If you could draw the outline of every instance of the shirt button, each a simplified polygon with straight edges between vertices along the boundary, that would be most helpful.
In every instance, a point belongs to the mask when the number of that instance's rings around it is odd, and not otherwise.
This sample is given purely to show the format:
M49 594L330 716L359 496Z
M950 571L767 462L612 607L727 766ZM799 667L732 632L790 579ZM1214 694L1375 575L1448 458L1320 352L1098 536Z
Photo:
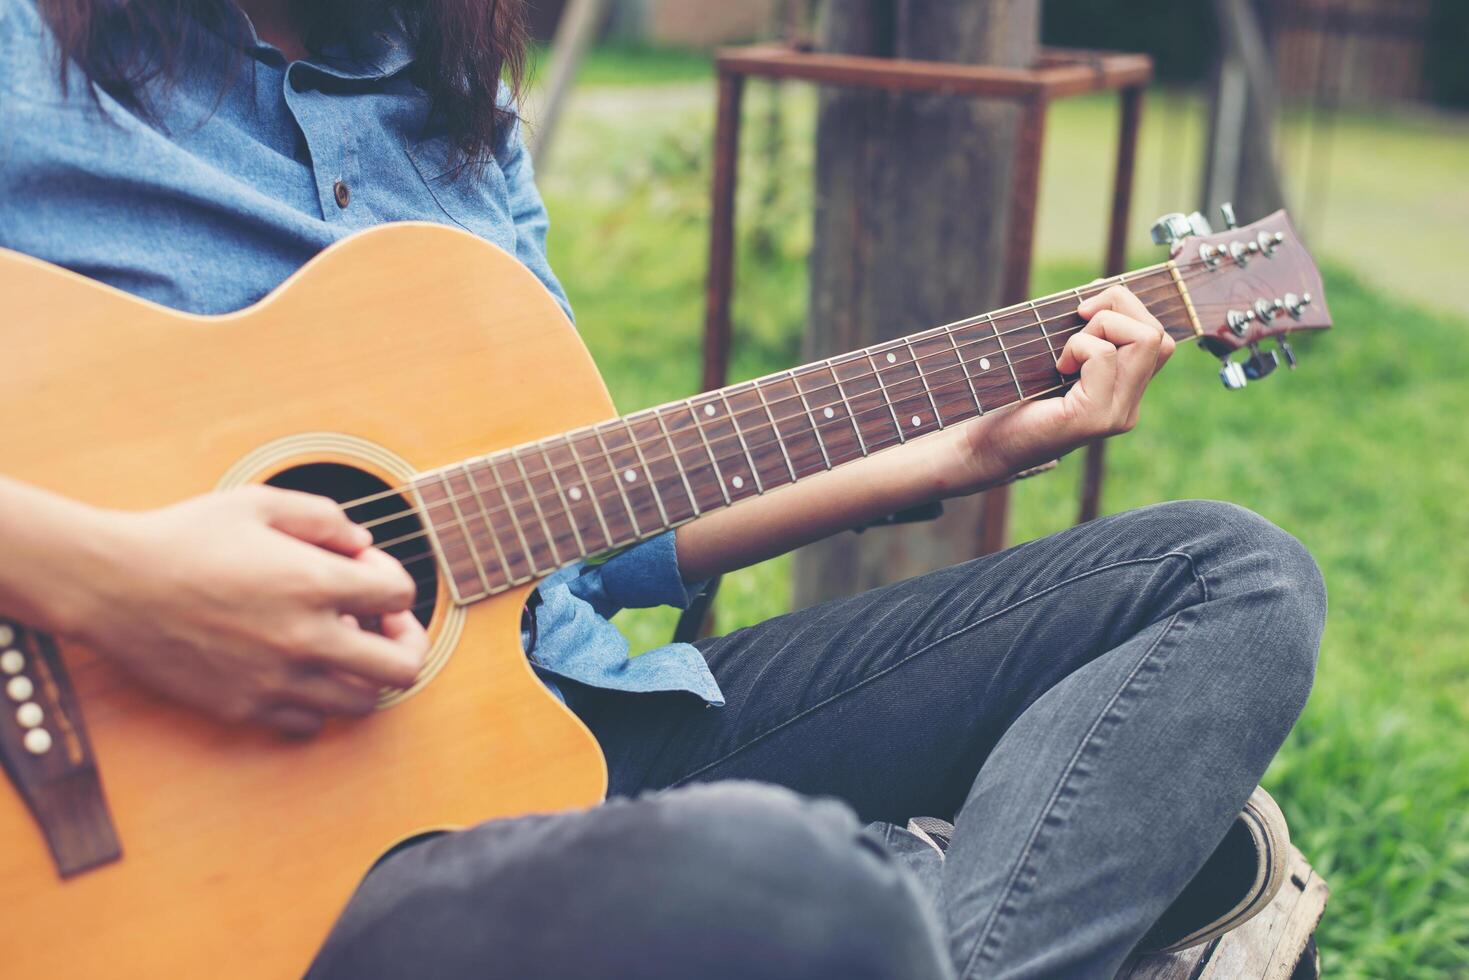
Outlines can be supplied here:
M347 185L341 180L337 180L334 184L333 191L335 200L339 207L343 209L347 208L350 202L350 191Z

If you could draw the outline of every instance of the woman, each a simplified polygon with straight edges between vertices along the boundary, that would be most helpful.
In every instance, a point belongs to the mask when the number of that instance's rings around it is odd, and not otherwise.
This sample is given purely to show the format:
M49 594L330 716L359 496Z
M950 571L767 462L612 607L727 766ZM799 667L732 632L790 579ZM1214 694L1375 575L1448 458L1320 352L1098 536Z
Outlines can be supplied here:
M1132 428L1144 388L1174 347L1137 297L1117 287L1082 302L1087 327L1068 341L1057 366L1081 377L1068 395L969 423L685 526L596 565L564 570L542 586L533 662L596 734L608 758L614 801L588 812L496 821L399 850L370 873L313 966L314 976L952 977L1110 974L1186 886L1234 820L1307 699L1325 607L1319 573L1299 543L1251 513L1217 503L1169 504L1108 518L1013 550L698 644L671 646L632 660L607 617L627 605L685 604L706 578L928 499L971 493L1092 439ZM523 50L515 4L508 1L0 0L0 243L179 309L218 313L251 304L331 241L382 221L417 219L458 224L516 254L566 306L543 250L547 222L512 108ZM408 577L328 500L264 489L203 497L150 513L108 513L0 478L0 613L86 642L169 695L222 718L310 736L326 716L368 711L376 685L410 680L425 652ZM955 819L949 828L903 824L923 814ZM381 617L382 634L358 628L364 615Z

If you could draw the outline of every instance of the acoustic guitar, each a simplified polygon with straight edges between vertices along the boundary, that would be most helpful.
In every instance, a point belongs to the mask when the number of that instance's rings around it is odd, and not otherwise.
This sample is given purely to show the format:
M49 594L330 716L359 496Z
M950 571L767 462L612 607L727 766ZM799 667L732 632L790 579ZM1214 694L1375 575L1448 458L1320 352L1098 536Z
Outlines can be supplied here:
M1158 266L619 418L584 344L547 290L512 256L464 232L422 223L368 229L326 250L255 307L220 317L182 315L20 254L0 251L0 471L105 508L148 509L206 492L260 482L331 495L414 575L432 650L415 685L381 693L380 710L301 742L205 719L143 690L97 653L8 620L0 621L0 755L13 792L0 791L0 972L20 978L299 976L363 874L388 846L421 830L598 803L607 785L603 758L591 734L532 674L521 646L522 609L537 580L561 566L647 538L718 509L1022 400L1059 395L1075 380L1057 373L1056 354L1080 325L1079 297L1120 281L1140 295L1173 336L1223 358L1227 387L1269 374L1278 361L1260 342L1330 325L1319 274L1283 211L1254 224L1208 235L1196 216L1171 215L1159 225L1172 256Z

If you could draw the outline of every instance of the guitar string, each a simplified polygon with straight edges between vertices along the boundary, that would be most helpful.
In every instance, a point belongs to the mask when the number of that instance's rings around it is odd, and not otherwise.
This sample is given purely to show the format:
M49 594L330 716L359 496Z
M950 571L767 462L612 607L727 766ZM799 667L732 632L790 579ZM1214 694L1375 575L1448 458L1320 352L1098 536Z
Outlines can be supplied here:
M862 350L836 355L830 358L790 370L827 365L845 358L854 358L887 352L890 348L901 344L923 340L947 331L951 332L977 325L986 320L993 321L997 318L1015 313L1031 312L1032 305L1049 305L1059 302L1070 302L1074 296L1055 295L1019 304L978 316L931 328L910 336L882 342ZM1070 291L1077 299L1089 299L1113 286L1167 271L1166 264L1146 268L1074 289ZM686 399L678 400L633 413L639 415L691 404L696 399L746 385L755 385L763 381L774 379L788 371L781 371L710 392L703 392ZM375 493L340 503L344 509L353 509L378 500L401 495L413 490L412 484L375 492ZM464 462L474 462L498 455L511 453L560 436L553 437L499 450ZM960 347L986 342L1022 330L1035 327L1037 323L1030 323L1001 332L993 336L965 342ZM615 424L630 416L606 420L580 428L594 430L606 425ZM1161 290L1176 284L1170 275L1168 282L1148 287L1144 292ZM1066 313L1047 318L1046 322L1058 319L1066 319L1076 314L1074 308ZM855 376L847 380L854 382L876 377L877 371L870 374ZM829 391L838 385L828 385L803 394L816 394L821 391ZM1083 297L1080 291L1098 286L1096 292ZM788 396L785 400L793 400L798 396Z
M894 348L934 337L946 331L951 332L988 321L993 325L998 318L1015 314L1033 313L1041 323L1068 318L1075 315L1074 311L1043 319L1039 317L1038 306L1093 298L1115 285L1122 285L1163 273L1169 273L1167 280L1148 287L1140 292L1151 293L1172 287L1177 288L1180 283L1199 278L1207 278L1220 270L1234 271L1231 267L1208 263L1199 258L1180 263L1170 260L1130 272L1104 278L1070 290L1018 303L987 313L930 328L913 335L882 342L861 350L838 355L820 362L778 372L723 388L636 412L629 415L592 424L581 428L596 434L604 426L633 421L639 415L654 415L664 409L691 406L693 401L705 395L729 393L733 389L751 390L762 382L777 379L784 374L791 374L805 367L828 366L845 358L855 359L889 351ZM378 500L403 495L416 488L412 484L384 490L340 504L345 509L353 509ZM495 451L454 465L486 461L495 456L513 454L570 434L566 432L524 444ZM802 394L812 394L840 387L839 383L807 392L801 392L772 403L795 400ZM1028 323L1005 331L996 331L996 338L1034 327L1038 324ZM848 383L878 377L880 372L875 370L872 374L853 376ZM468 499L470 495L464 494L435 502L441 504ZM957 347L987 342L992 338L982 337ZM1228 304L1197 304L1194 309L1218 306L1222 308ZM742 410L741 414L760 413L760 408ZM610 452L603 454L612 471ZM630 449L636 445L636 440L623 448ZM947 355L946 350L928 357ZM538 471L536 475L546 475L550 470ZM1082 290L1095 290L1083 297ZM431 475L431 471L420 476Z
M579 524L579 519L572 508L562 499L559 490L554 493L537 491L537 503L543 505L538 508L538 520L546 533L535 532L540 544L556 563L553 567L543 570L536 564L534 552L521 556L531 576L539 576L566 564L561 561L555 543L567 538L567 545L575 545L566 535L557 535L550 523L561 520L571 527ZM532 501L528 498L513 501L513 505L486 507L483 498L478 499L480 514L470 513L471 520L480 520L491 534L496 534L491 517L498 521L498 515L507 514L520 525L522 518L515 510L515 504L523 508ZM729 468L730 461L753 463L752 455L758 450L777 444L778 438L751 445L748 453L743 451L723 456L710 454L710 464L701 464L691 469L700 469L707 465L718 471ZM577 557L582 557L586 552L614 549L651 536L651 532L644 532L637 523L635 507L624 508L633 533L627 540L609 540L594 549L582 549ZM484 560L478 551L466 553L459 563L467 559L473 564L476 574L488 569L498 569L508 584L515 581L514 568L503 562ZM865 416L880 416L892 412L895 406L883 404L843 417L841 427L844 432L848 418L859 420ZM430 536L430 531L426 528L421 530L376 543L378 548L386 548L409 541ZM926 389L924 395L913 395L911 399L920 399L929 394L939 394L949 389L962 388L970 384L971 379L967 378ZM655 527L660 531L692 519L703 512L697 509L697 498L691 493L687 493L690 504L696 508L695 512L680 520L655 522ZM436 552L428 551L399 559L406 566L437 557ZM881 444L874 447L877 451L892 446L892 437L900 435L896 427L892 436L887 436ZM813 427L813 433L819 441L822 430L830 431L835 426L818 424ZM649 492L657 494L660 501L666 495L658 490L656 478L649 481ZM590 484L603 483L616 478L610 473L589 480ZM1048 350L1016 360L1016 363L1049 355ZM468 547L476 540L468 533L468 527L461 523L461 528L466 532L465 542ZM778 478L782 487L796 481L788 481L782 473ZM504 487L497 484L497 488L508 503L509 498L504 492ZM1064 332L1068 338L1071 333L1079 332L1081 328L1077 327ZM529 491L534 491L534 487L527 483L524 487ZM487 575L483 582L488 588L489 584ZM449 574L453 574L453 568L444 569ZM537 476L545 476L545 472L537 471ZM908 441L899 437L899 443ZM759 468L751 466L752 473ZM1068 384L1073 382L1075 378L1067 380ZM803 476L815 475L813 471ZM478 495L466 493L465 497ZM969 395L973 397L972 386Z
M672 445L670 437L674 431L681 433L695 431L685 426L648 439L639 439L630 431L633 424L660 420L661 414L671 408L694 411L693 401L704 396L698 395L691 399L642 410L623 417L598 423L585 427L587 433L599 435L604 427L611 426L619 435L624 432L633 438L625 446L599 453L593 452L583 457L574 447L569 437L581 430L551 436L541 440L499 450L483 456L470 459L439 471L429 471L419 476L419 481L438 472L459 476L468 481L467 467L482 463L481 473L487 467L497 484L485 492L504 494L504 486L493 467L498 462L513 462L514 458L541 444L561 440L572 453L572 458L565 464L548 463L543 468L533 456L527 457L537 468L528 471L524 482L529 489L529 477L551 477L552 472L577 466L578 462L602 462L606 464L606 473L598 477L589 477L589 483L614 479L615 472L624 468L613 463L612 452L633 452L638 448L647 447L651 449L660 442ZM1007 358L1007 354L1025 347L1055 339L1063 330L1048 337L1043 325L1076 317L1074 310L1066 313L1037 319L1033 322L988 336L982 336L926 355L912 356L905 362L893 362L894 369L900 364L913 364L921 376L894 381L896 385L922 380L922 364L933 366L935 361L942 361L939 371L960 367L971 379L980 380L992 374L1002 377L1015 364L1021 363L1025 359ZM838 391L845 402L844 386L878 378L883 368L843 379L829 367L835 382L807 390L799 388L794 376L781 379L781 372L748 382L742 382L721 391L726 393L743 394L755 390L755 385L778 380L792 384L797 393L772 399L763 399L759 406L730 411L718 418L730 420L732 430L729 434L704 439L710 446L740 439L743 431L739 424L740 419L752 416L764 416L776 422L774 415L766 409ZM1001 350L997 361L1004 360L1004 370L1000 366L971 373L968 369L976 360L965 360L960 352L977 345L996 342L997 338L1040 328L1042 335ZM393 491L383 491L343 504L344 509L357 509L369 502L403 495L414 490L413 485ZM360 526L369 528L403 519L418 514L418 508L411 508L360 522ZM446 505L475 499L479 492L472 486L468 492L447 494L441 498L426 502L429 507ZM649 464L672 459L681 466L681 462L676 451L646 457ZM498 504L484 509L489 513L513 512L513 505L502 506ZM556 495L549 491L533 493L537 501L554 500ZM811 417L809 411L781 416L779 421L799 420L803 414ZM870 349L859 356L870 358L874 355L884 353L883 349ZM1165 313L1183 312L1185 308L1180 306L1176 308L1164 308ZM925 339L920 335L894 343L905 344L909 341ZM767 423L759 422L750 428L755 431ZM776 444L770 440L758 445L762 447ZM859 393L858 397L875 393L870 390ZM451 473L455 468L466 471L458 474ZM531 495L526 495L524 502L530 503ZM856 359L859 355L839 355ZM1164 288L1160 286L1142 292ZM741 390L731 392L735 387ZM546 455L543 448L540 455ZM441 482L446 482L441 475Z
M485 505L480 491L472 485L469 492L450 494L427 503L429 508L465 501L475 500L479 511L487 518L507 514L519 523L521 519L515 512L515 505L536 503L556 505L554 510L547 509L546 513L554 517L570 515L572 510L561 499L565 491L553 475L576 465L577 460L574 456L568 464L556 464L547 459L545 468L527 469L525 478L521 482L527 492L525 496L512 500L494 469L490 467L490 474L495 477L495 485L484 490L483 494L498 494L506 500L506 504ZM692 468L698 469L710 464L719 469L719 464L743 460L749 462L752 473L759 469L753 465L753 454L757 450L783 444L778 428L778 421L790 422L804 418L811 423L812 432L819 434L823 429L844 431L846 422L867 416L884 414L895 410L897 403L886 397L883 405L853 413L827 419L826 423L818 422L809 411L783 416L776 420L771 412L768 416L773 423L760 422L747 434L752 438L769 428L776 438L756 443L750 442L742 443L742 452L723 455L712 451L714 446L719 445L722 451L723 445L739 440L740 432L734 432L704 440L710 450L703 454L711 460L711 464L699 463ZM1009 359L1004 368L997 367L989 370L971 373L967 368L975 361L967 361L960 358L948 359L952 349L946 349L935 354L914 358L910 363L917 364L924 361L945 360L939 370L961 369L965 375L965 380L938 386L925 386L923 392L901 397L898 401L922 400L927 395L987 378L991 375L1005 376L1012 367L1042 356L1053 355L1054 348L1051 341L1061 340L1062 344L1073 333L1081 331L1083 324L1073 328L1063 329L1028 340L1007 349L1012 352L1031 346L1047 343L1047 349L1032 355ZM675 451L656 455L645 455L648 467L641 467L649 477L648 486L656 485L656 478L651 471L651 464L671 460L682 470L688 470L669 436L673 434L671 430L668 434L640 444L649 447L658 442L666 443ZM786 402L799 400L799 395L765 401L760 407L733 412L724 417L731 420L732 428L738 425L738 418L753 415L766 415L765 405L774 406ZM370 528L399 521L409 517L421 516L417 508L411 508L365 521L359 525ZM588 475L587 484L595 494L597 485L616 481L616 471L623 467L612 465L610 452L601 460L607 464L605 473L595 476ZM427 530L407 535L374 543L380 548L387 547L428 534ZM542 491L536 490L530 481L536 477L551 477L556 484L553 489ZM895 385L926 380L920 376L896 381ZM849 384L876 375L871 374L851 377L845 381ZM824 388L801 393L813 395L822 390L829 390L839 385L829 385ZM857 394L858 398L878 394L875 389ZM632 443L625 447L619 447L619 451L632 452ZM1164 308L1165 313L1182 312L1183 306L1175 310ZM649 421L645 419L637 419L635 414L626 418L633 421ZM1072 314L1050 318L1054 320L1069 318ZM460 476L468 482L469 476L467 472ZM1001 387L1008 388L1008 384L1001 380ZM677 429L680 434L689 429ZM490 462L490 457L484 457L484 462ZM538 464L534 457L530 457L530 461ZM596 506L594 499L588 503ZM991 339L983 337L980 342ZM691 451L699 447L690 447ZM656 492L656 487L649 491Z
M533 473L528 471L523 482L527 492L521 503L537 503L547 500L555 501L556 497L551 491L536 491L529 481L531 477L551 477L555 481L554 472L569 466L585 469L584 463L605 463L606 473L596 478L588 477L589 486L597 482L616 479L613 474L622 467L614 464L612 456L613 451L628 452L640 451L643 446L651 447L658 442L667 442L674 452L650 457L648 462L660 462L673 458L675 465L682 467L682 462L671 440L672 431L662 424L662 415L666 410L683 408L693 412L695 401L709 392L692 398L674 402L633 413L629 415L593 424L572 432L553 435L540 440L492 452L480 457L476 457L437 471L429 471L417 477L420 482L425 478L440 472L440 481L448 490L446 473L459 476L469 484L470 490L464 493L449 492L439 499L427 502L427 507L451 505L464 501L476 500L481 510L488 514L509 513L520 525L520 519L515 516L514 504L506 490L506 486L494 468L498 462L512 462L520 457L522 465L527 458L537 467ZM766 415L774 422L773 413L768 412L768 408L788 402L803 400L803 396L813 396L836 389L840 392L843 385L881 377L881 368L869 373L855 375L843 381L832 368L832 363L842 358L850 359L846 363L865 357L869 358L895 347L910 346L912 342L928 339L929 335L949 328L939 327L905 338L887 342L862 351L838 356L819 363L826 365L836 383L802 391L796 381L793 369L730 386L715 393L724 398L730 393L741 394L757 390L760 383L782 380L792 384L795 389L795 394L770 400L764 398L760 406L728 412L723 418L729 418L734 430L730 434L702 440L710 444L742 439L743 432L738 423L739 418L755 415ZM1001 354L1047 340L1043 324L1072 318L1077 314L1073 311L1049 317L1039 317L1039 310L1030 308L1031 304L1027 304L1027 311L1037 316L1037 321L1003 331L997 331L994 337L984 336L960 344L952 341L953 346L927 355L912 357L907 363L912 363L921 370L922 363L945 360L942 370L960 365L968 375L967 366L975 362L963 360L962 354L950 364L948 355L964 348L986 343L1008 335L1040 327L1043 335L1007 349L1001 344ZM608 426L613 427L609 433L620 436L624 432L632 438L627 444L616 449L590 454L584 457L577 451L570 437L579 431L600 437L603 429ZM557 465L546 459L547 466L541 469L539 460L525 455L528 451L544 444L550 444L560 439L571 452L571 461L567 464ZM494 488L486 489L485 493L498 493L506 502L505 506L496 505L485 507L468 469L477 464L481 465L481 474L487 468L495 479ZM403 495L414 490L416 485L381 492L343 504L344 509L356 509L368 502ZM361 526L372 527L381 524L394 522L419 513L418 507L411 507L402 511L361 522ZM648 440L641 439L632 432L631 425L650 421L659 422L662 437L655 436ZM1177 286L1171 278L1168 282L1149 287L1138 292L1146 294ZM1166 270L1166 267L1155 267L1132 274L1136 278ZM1204 304L1194 307L1195 313L1198 309L1227 308L1227 304ZM1181 307L1168 308L1167 313L1185 312L1189 305L1180 298ZM1035 301L1035 305L1062 302L1063 298ZM801 418L801 413L781 417L786 421ZM901 384L920 379L907 378L894 383ZM771 440L758 444L765 447L776 443ZM546 448L541 448L540 455L547 456ZM462 470L461 474L452 474L452 469ZM977 378L985 376L982 372L971 376ZM688 432L688 428L679 428L678 432ZM1004 373L995 368L995 373L1000 375ZM1011 359L1007 366L1018 362ZM789 374L790 378L780 378L785 374ZM498 461L496 457L509 457ZM765 425L757 422L756 428ZM566 508L561 508L557 513L564 512ZM990 318L999 314L985 315ZM652 474L644 467L650 478ZM738 457L721 457L727 459ZM561 491L557 486L556 493Z
M541 495L540 502L544 505L542 511L547 519L561 518L566 520L570 525L575 519L575 515L569 507L559 507L552 509L558 502L558 496L547 493ZM377 543L375 547L382 548L392 547L416 539L428 537L430 532L426 527L425 529L398 537L390 540ZM438 556L432 551L425 551L398 560L406 567ZM844 418L856 419L866 415L878 415L885 414L891 410L887 405L881 405L858 412ZM968 384L968 380L958 380L929 388L928 390L936 394L947 389L962 388ZM711 457L713 466L717 466L720 461L727 462L732 459L741 459L747 456L743 451L732 455L721 457ZM641 534L637 534L627 542L611 542L603 549L597 550L607 550L627 545L646 536ZM1033 395L1027 395L1016 401L1030 399L1059 389L1054 387L1045 389ZM1049 351L1043 351L1017 360L1016 363L1026 360L1031 360L1049 355ZM486 513L486 517L493 513L502 513L509 511L514 516L513 508L496 507ZM756 449L774 445L776 441L772 440L751 446L752 452ZM896 444L890 441L886 441L874 449L880 451ZM1067 336L1080 331L1081 327L1078 327L1068 331L1058 332L1058 337L1064 332ZM1066 380L1062 387L1074 383L1075 377ZM939 430L930 430L921 434L926 435ZM602 480L611 479L615 477L601 477ZM525 563L530 566L529 555ZM967 421L975 416L970 416L962 421ZM814 430L819 432L821 426L817 426ZM547 550L552 550L548 541ZM1017 403L1013 401L1005 404L1008 405ZM781 483L783 487L790 483ZM501 569L507 573L510 569ZM835 423L836 419L828 421ZM660 531L664 526L660 524ZM896 429L893 435L897 435ZM691 515L690 519L696 515ZM921 396L912 396L916 398ZM900 440L899 444L904 440Z
M1067 388L1074 384L1074 380L1034 393L1023 400L1033 400ZM406 610L415 613L421 610L435 607L439 604L439 600L437 596L430 599L413 604ZM437 556L432 552L428 552L406 561L402 564L414 563ZM435 579L428 578L420 579L414 578L415 584L419 586L432 583ZM528 580L517 584L530 584ZM514 586L506 586L507 589Z

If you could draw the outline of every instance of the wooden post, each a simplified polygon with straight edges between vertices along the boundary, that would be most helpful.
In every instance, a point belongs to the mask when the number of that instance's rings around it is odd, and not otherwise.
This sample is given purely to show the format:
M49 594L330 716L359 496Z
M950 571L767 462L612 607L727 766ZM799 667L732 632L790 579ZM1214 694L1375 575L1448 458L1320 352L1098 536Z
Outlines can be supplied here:
M735 190L737 178L738 149L744 76L721 71L718 82L718 99L713 162L709 264L706 285L706 318L703 356L702 390L709 390L726 385L731 339L731 295L734 271Z
M1012 179L1032 180L1034 172L1014 171L1021 120L1045 113L1040 98L1024 107L950 96L826 88L818 118L814 249L811 260L811 318L807 354L816 359L999 306L1029 276L1028 263L1007 262L1007 245L1033 234L1034 202L1017 203ZM830 0L822 9L819 46L828 52L1029 68L1038 56L1039 0L1002 0L964 4L939 0ZM845 595L965 560L1003 535L1002 494L987 505L980 499L950 501L939 521L838 536L802 550L796 557L795 606ZM1040 132L1031 127L1029 141L1027 158L1039 159Z
M1123 89L1120 99L1120 129L1113 189L1112 206L1103 275L1107 277L1118 275L1125 271L1126 247L1137 146L1144 92L1142 86ZM1078 522L1083 523L1094 519L1100 515L1102 486L1105 470L1105 441L1099 440L1086 446Z
M1214 0L1213 4L1221 38L1221 53L1211 91L1208 143L1206 147L1202 211L1214 221L1217 205L1231 200L1241 222L1249 222L1287 205L1275 157L1276 107L1274 73L1264 31L1251 0Z

